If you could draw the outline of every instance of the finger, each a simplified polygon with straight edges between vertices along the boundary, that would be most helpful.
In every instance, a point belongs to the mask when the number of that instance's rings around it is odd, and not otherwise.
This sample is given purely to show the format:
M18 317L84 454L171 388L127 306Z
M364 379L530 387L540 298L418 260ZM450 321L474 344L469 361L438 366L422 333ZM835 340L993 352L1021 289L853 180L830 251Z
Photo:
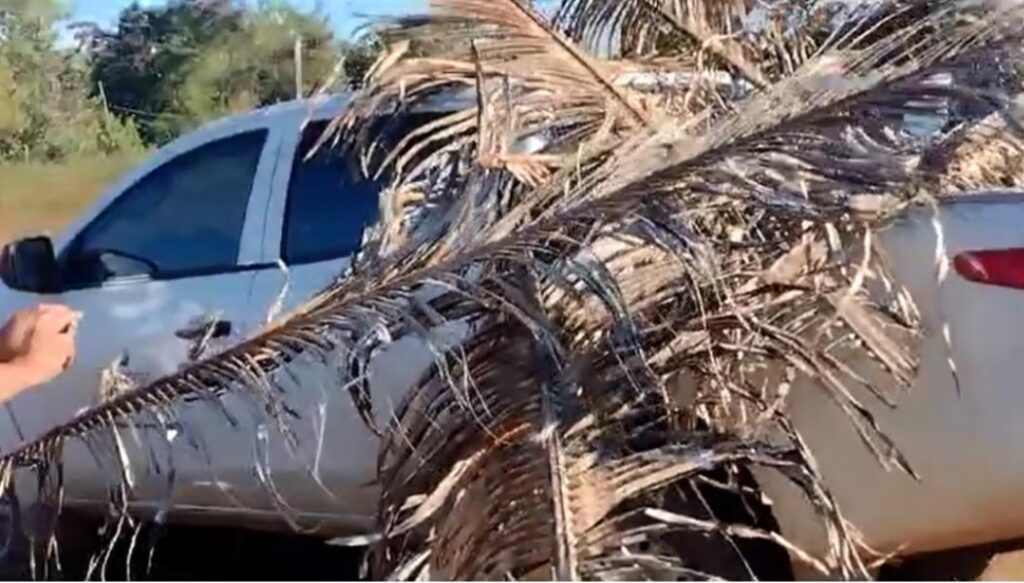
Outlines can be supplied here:
M53 334L60 334L70 332L77 321L77 314L69 310L55 310L42 312L36 322L35 327L36 333Z
M17 313L6 322L0 330L6 335L12 338L27 334L33 328L34 324L37 319L37 314L26 312L24 313Z
M64 304L48 303L41 303L36 306L37 311L41 313L45 312L50 313L70 313L74 311Z
M62 335L61 339L69 339L60 348L59 353L62 357L62 366L65 370L70 367L73 362L76 355L76 351L74 342L70 340L67 335Z
M41 317L50 311L39 305L29 307L19 310L12 316L5 328L10 330L10 334L30 334L36 327Z
M73 338L69 335L61 335L60 338L61 342L59 347L60 353L70 359L76 354L76 347Z
M37 317L34 313L25 312L20 314L16 314L0 328L0 357L8 358L21 353L26 349L32 335Z
M19 310L13 314L8 323L13 327L33 326L41 313L35 305L34 307L26 308Z
M71 318L75 317L76 312L64 305L58 304L41 304L36 307L36 315L38 319L44 316L48 316Z

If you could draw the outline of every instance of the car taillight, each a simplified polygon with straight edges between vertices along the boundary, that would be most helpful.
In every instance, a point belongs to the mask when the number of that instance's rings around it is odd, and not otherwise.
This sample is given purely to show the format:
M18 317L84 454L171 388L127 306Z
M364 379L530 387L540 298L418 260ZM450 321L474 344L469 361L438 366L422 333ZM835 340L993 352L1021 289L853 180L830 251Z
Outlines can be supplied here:
M1014 248L1010 249L968 251L956 255L953 259L953 265L956 272L962 277L969 281L985 284L1020 289L1024 289L1024 248Z

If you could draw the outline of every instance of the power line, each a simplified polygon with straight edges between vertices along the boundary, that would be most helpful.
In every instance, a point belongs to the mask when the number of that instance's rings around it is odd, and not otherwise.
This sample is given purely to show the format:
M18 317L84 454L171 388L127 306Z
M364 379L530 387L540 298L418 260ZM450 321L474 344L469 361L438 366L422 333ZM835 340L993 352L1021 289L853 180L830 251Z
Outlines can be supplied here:
M189 116L183 114L150 112L111 104L108 104L108 108L111 110L154 118L185 118Z

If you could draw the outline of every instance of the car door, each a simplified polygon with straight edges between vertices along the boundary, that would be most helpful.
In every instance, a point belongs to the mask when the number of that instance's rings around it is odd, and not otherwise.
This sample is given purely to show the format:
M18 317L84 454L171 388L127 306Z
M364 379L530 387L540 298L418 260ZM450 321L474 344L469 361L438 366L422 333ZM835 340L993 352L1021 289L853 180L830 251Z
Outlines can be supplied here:
M285 269L257 273L255 296L270 306L278 306L281 313L295 309L344 274L362 243L365 230L378 220L380 194L388 179L366 177L354 149L329 143L316 147L328 124L326 118L306 123L297 119L292 144L281 149L292 154L281 162L290 166L276 174L275 199L268 214L267 254ZM266 462L276 479L274 489L282 502L299 515L316 518L305 524L327 521L352 529L371 523L377 497L372 487L379 443L356 412L346 389L339 387L328 366L292 363L286 380L288 405L300 415L291 425L300 445L293 452L282 446L280 437L271 444ZM431 352L413 339L403 339L390 346L370 364L371 389L380 403L380 421L387 424L390 407L400 399L409 385L432 361ZM397 135L432 118L433 114L418 114L417 118L388 123Z
M77 358L69 371L53 383L19 396L7 406L8 423L0 423L5 450L72 418L78 412L101 401L100 385L116 393L116 384L101 379L129 378L140 384L174 372L199 353L193 335L198 324L213 322L215 340L229 342L244 335L252 324L247 305L258 263L258 246L246 243L261 232L276 151L276 138L269 127L224 127L170 146L156 155L149 169L94 212L78 230L74 230L58 252L62 293L25 300L61 302L84 314L79 328ZM70 455L66 482L70 498L99 496L105 479L99 467Z
M267 305L262 312L269 317L295 309L344 273L360 248L365 229L378 220L378 198L385 181L365 178L347 149L329 145L316 147L329 123L328 119L295 120L292 135L284 138L286 157L282 157L282 168L275 177L275 199L268 214L267 254L284 269L257 273L254 296ZM302 417L291 424L300 442L299 451L287 451L279 434L269 445L266 462L277 479L274 487L281 499L271 503L264 495L265 505L284 505L307 518L314 516L352 528L365 523L375 504L375 495L364 487L371 477L377 446L351 407L345 392L336 390L325 371L293 370L291 377L302 379L301 386L293 386L287 397L289 406ZM320 520L304 520L305 526L318 525Z

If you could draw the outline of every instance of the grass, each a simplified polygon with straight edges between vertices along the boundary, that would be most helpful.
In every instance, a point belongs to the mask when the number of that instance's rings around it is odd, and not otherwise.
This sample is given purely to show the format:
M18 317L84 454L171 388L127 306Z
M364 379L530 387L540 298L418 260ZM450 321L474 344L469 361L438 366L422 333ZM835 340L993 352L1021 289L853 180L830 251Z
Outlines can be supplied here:
M53 232L60 229L85 208L109 185L121 174L141 158L139 152L112 156L81 158L58 164L33 162L17 163L0 163L0 242L36 233Z

